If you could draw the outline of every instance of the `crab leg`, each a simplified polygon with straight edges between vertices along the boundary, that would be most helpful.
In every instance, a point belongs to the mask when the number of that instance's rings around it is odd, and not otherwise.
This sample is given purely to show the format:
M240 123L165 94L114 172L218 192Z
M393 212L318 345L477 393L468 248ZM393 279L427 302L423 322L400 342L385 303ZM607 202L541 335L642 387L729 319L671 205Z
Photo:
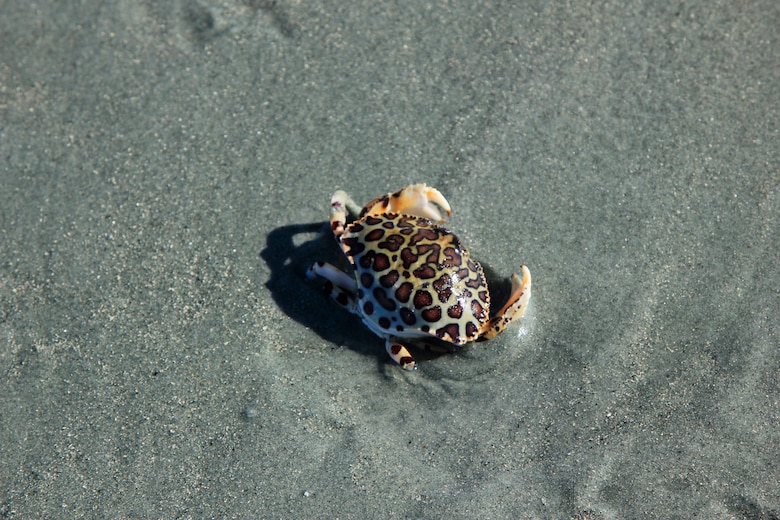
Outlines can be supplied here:
M416 365L412 356L405 346L397 342L396 338L391 337L386 339L386 349L391 358L402 368L406 370L416 370Z
M516 274L512 274L512 292L508 301L489 322L485 332L480 336L479 341L491 339L503 331L513 319L520 319L524 314L531 295L531 279L530 272L526 266L521 265L522 279Z
M317 262L310 267L307 272L307 278L312 279L317 275L327 280L326 289L337 303L348 310L353 313L358 314L356 295L357 291L357 285L354 279L331 264L324 262Z
M332 195L330 210L330 221L332 231L337 238L343 234L346 223L347 212L357 217L361 210L360 206L354 202L350 196L342 190L338 190Z
M394 213L414 215L443 223L447 219L437 207L438 205L448 216L452 213L450 206L445 197L436 189L427 186L423 183L407 185L402 189L375 199L367 204L360 214L361 217L368 215L377 215L385 213Z

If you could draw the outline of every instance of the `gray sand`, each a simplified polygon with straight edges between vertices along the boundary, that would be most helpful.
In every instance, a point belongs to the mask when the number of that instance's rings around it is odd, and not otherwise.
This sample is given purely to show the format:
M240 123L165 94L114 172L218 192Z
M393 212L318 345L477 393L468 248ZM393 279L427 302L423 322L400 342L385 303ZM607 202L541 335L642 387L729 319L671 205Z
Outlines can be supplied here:
M780 4L776 2L484 2L311 2L228 0L65 2L0 2L0 518L91 518L776 518L780 517L780 173ZM534 276L532 307L523 322L495 340L445 356L420 355L420 369L410 374L394 367L377 338L302 276L310 262L339 254L325 224L331 192L341 187L363 202L411 182L426 182L442 190L454 209L449 225L498 278L526 263Z

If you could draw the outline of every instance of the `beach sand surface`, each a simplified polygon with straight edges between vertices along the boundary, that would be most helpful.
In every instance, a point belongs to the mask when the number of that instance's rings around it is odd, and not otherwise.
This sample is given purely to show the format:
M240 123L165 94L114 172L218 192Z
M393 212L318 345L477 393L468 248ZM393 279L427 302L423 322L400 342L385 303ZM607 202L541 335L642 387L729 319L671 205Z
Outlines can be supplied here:
M780 515L780 61L780 3L766 0L751 2L301 2L280 0L62 1L0 2L0 518L559 518L586 519L672 518L777 519ZM448 224L485 266L496 289L524 263L533 275L533 297L526 317L495 339L444 355L418 354L419 370L403 372L385 354L383 342L304 277L312 261L342 261L327 224L330 194L343 188L361 203L416 181L440 189L454 209Z

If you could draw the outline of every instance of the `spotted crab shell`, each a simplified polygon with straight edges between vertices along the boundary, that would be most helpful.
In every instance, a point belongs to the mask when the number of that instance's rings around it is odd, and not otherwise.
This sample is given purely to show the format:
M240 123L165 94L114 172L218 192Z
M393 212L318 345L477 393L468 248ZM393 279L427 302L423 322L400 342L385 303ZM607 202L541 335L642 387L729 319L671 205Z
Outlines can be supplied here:
M482 268L479 263L469 258L469 252L454 234L424 218L406 215L384 214L363 218L350 224L340 239L354 268L358 289L358 311L367 325L379 335L388 336L425 338L431 336L456 345L462 345L477 338L486 328L489 316L490 297Z

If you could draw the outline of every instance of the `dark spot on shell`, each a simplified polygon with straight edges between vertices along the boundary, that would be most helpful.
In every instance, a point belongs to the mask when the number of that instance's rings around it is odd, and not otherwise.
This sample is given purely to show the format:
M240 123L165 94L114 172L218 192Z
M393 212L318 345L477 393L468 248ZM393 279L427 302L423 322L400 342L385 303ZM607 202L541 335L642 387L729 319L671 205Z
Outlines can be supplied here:
M397 325L396 328L396 329L398 332L402 332L404 329L405 328L401 325Z
M437 241L439 238L439 234L435 230L426 228L420 230L419 221L418 222L418 228L416 233L410 239L410 244L414 245L423 240Z
M479 291L478 296L484 303L488 303L489 301L489 295L487 291Z
M421 331L426 333L430 331L430 327L426 324L427 325L422 325L420 328Z
M372 302L370 301L366 301L363 306L363 311L365 315L369 315L373 314L374 310L374 306Z
M404 282L397 288L395 292L395 299L403 303L408 302L411 295L411 292L413 288L413 284L409 282Z
M373 290L373 295L378 304L387 310L392 311L396 309L396 301L388 297L386 291L383 289L378 287Z
M434 243L432 244L420 244L417 248L417 252L419 256L427 255L425 260L427 263L435 265L439 264L440 255L441 249L440 245Z
M390 320L386 317L381 317L378 321L378 323L381 327L386 329L390 327Z
M467 337L474 337L477 333L479 329L478 328L473 322L469 321L468 323L467 321L465 328Z
M462 315L463 311L463 306L459 304L455 304L457 305L450 306L447 311L448 316L455 319L459 319Z
M394 227L394 223L391 221L386 221L382 223L382 227L383 227L387 229L391 229Z
M392 287L399 279L399 274L397 270L392 270L379 278L379 282L383 287L388 288Z
M449 341L458 341L459 333L459 329L458 325L453 323L440 328L436 332L436 336L442 339Z
M483 276L478 275L477 277L472 279L468 279L465 283L465 285L473 289L479 289L479 288L484 286L484 281L482 277Z
M358 265L363 268L368 269L371 267L375 253L370 250L367 252L358 259Z
M409 221L414 217L403 217L398 220L397 226L400 230L400 234L408 235L414 232L415 228L417 227L415 223Z
M430 265L426 264L419 267L412 272L417 278L424 279L429 279L435 277L437 271Z
M383 271L389 268L390 262L388 256L382 253L377 253L374 258L373 266L373 270L379 272Z
M361 274L360 278L361 282L364 287L369 288L373 285L374 277L369 273L365 272Z
M440 320L442 315L441 307L435 306L424 310L421 314L422 318L429 322L435 322Z
M405 241L403 237L397 234L393 234L387 236L385 240L379 243L378 246L384 249L391 251L398 251Z
M403 263L404 269L409 269L413 263L417 261L418 257L416 254L414 254L410 248L405 248L400 252L400 257Z
M354 256L361 253L365 250L365 244L361 243L359 239L355 237L344 237L341 239L341 243L346 245L349 249L346 254L350 256Z
M415 315L413 311L403 306L400 310L400 315L403 322L410 326L415 324L417 320Z
M452 247L448 247L444 249L444 254L446 258L444 265L448 266L456 266L462 264L462 259L459 251Z
M432 284L438 295L440 303L446 303L452 295L452 284L449 275L444 274Z
M382 238L384 234L384 230L380 228L376 228L371 231L365 235L364 239L367 241L374 241L378 240Z
M472 300L471 305L472 314L480 323L484 322L486 318L485 314L484 309L480 303L476 300Z
M359 232L363 230L364 226L361 224L356 222L356 223L351 224L349 227L349 231L352 232Z
M381 223L382 219L373 216L369 216L365 218L365 222L370 225L376 225Z
M427 291L421 290L417 290L414 297L414 304L417 309L423 308L432 305L433 301L431 294Z

